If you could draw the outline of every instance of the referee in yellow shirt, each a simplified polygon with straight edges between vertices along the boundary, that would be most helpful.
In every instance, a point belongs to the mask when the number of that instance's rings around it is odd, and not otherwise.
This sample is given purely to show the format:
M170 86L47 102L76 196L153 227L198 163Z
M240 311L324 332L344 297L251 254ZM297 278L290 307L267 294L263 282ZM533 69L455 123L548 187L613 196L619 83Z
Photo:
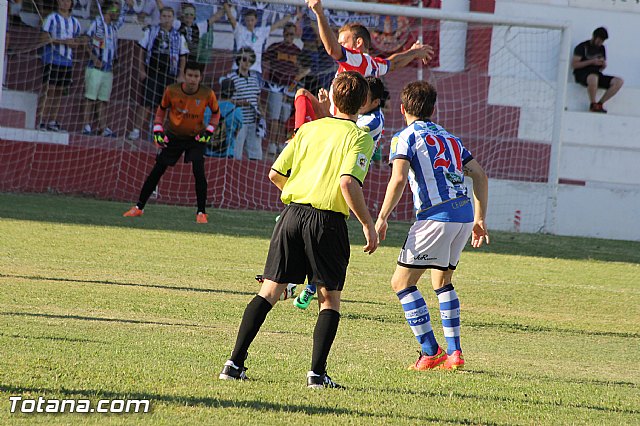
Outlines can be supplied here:
M379 243L372 219L365 203L362 185L367 173L374 146L372 137L356 125L358 111L366 102L369 88L365 78L355 72L343 72L333 81L333 99L338 111L336 115L304 124L276 160L269 174L270 180L282 191L281 198L286 207L274 229L263 275L264 281L260 290L245 310L231 357L225 364L219 379L236 380L246 379L245 361L249 347L267 316L289 283L302 284L306 278L318 286L318 298L320 309L313 336L313 348L311 369L307 374L307 387L312 388L342 388L326 374L326 363L340 320L340 300L350 256L350 247L346 222L350 208L362 225L366 243L364 251L371 254L375 251Z

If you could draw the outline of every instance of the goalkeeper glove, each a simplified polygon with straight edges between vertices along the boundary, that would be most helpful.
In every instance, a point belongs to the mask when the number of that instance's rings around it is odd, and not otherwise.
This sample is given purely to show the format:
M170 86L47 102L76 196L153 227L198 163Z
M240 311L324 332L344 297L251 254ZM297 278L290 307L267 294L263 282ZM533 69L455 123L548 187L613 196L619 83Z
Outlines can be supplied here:
M214 131L215 130L213 125L209 124L208 126L195 137L196 141L202 143L209 143L213 135Z
M153 131L153 140L155 145L159 148L166 148L169 141L169 140L164 131L163 125L159 124L154 124Z

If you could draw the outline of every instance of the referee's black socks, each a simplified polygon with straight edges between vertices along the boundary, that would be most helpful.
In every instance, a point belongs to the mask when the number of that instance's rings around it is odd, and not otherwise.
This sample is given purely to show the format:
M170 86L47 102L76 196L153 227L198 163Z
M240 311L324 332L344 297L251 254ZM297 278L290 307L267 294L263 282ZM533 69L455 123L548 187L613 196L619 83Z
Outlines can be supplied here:
M248 349L264 322L268 313L272 309L272 305L265 299L262 296L256 295L247 306L244 312L238 333L236 343L230 359L237 366L242 367L247 356Z
M337 332L340 319L340 312L330 309L325 309L319 312L313 336L313 346L311 370L315 373L319 375L326 373L326 364L329 353Z

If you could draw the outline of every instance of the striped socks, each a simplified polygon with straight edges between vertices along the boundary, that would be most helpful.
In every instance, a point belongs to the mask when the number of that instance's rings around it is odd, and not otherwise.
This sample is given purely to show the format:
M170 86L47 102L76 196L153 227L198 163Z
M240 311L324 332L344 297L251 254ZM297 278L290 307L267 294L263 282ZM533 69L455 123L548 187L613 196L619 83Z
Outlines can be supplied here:
M451 283L435 291L439 301L440 312L444 334L447 344L447 354L451 355L455 350L461 350L460 341L460 305L458 297Z
M423 353L430 356L435 355L439 347L434 335L430 321L430 315L425 300L416 286L412 286L398 292L397 295L402 305L407 322L422 348Z

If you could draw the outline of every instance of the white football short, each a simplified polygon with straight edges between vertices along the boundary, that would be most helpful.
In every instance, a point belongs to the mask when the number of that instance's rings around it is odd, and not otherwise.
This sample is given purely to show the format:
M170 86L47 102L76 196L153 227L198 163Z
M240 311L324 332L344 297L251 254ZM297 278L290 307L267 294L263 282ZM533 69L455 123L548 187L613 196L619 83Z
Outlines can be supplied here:
M418 220L412 226L398 258L398 265L410 268L430 268L442 270L455 269L459 261L462 251L468 240L473 227L473 223L441 222L430 220Z

